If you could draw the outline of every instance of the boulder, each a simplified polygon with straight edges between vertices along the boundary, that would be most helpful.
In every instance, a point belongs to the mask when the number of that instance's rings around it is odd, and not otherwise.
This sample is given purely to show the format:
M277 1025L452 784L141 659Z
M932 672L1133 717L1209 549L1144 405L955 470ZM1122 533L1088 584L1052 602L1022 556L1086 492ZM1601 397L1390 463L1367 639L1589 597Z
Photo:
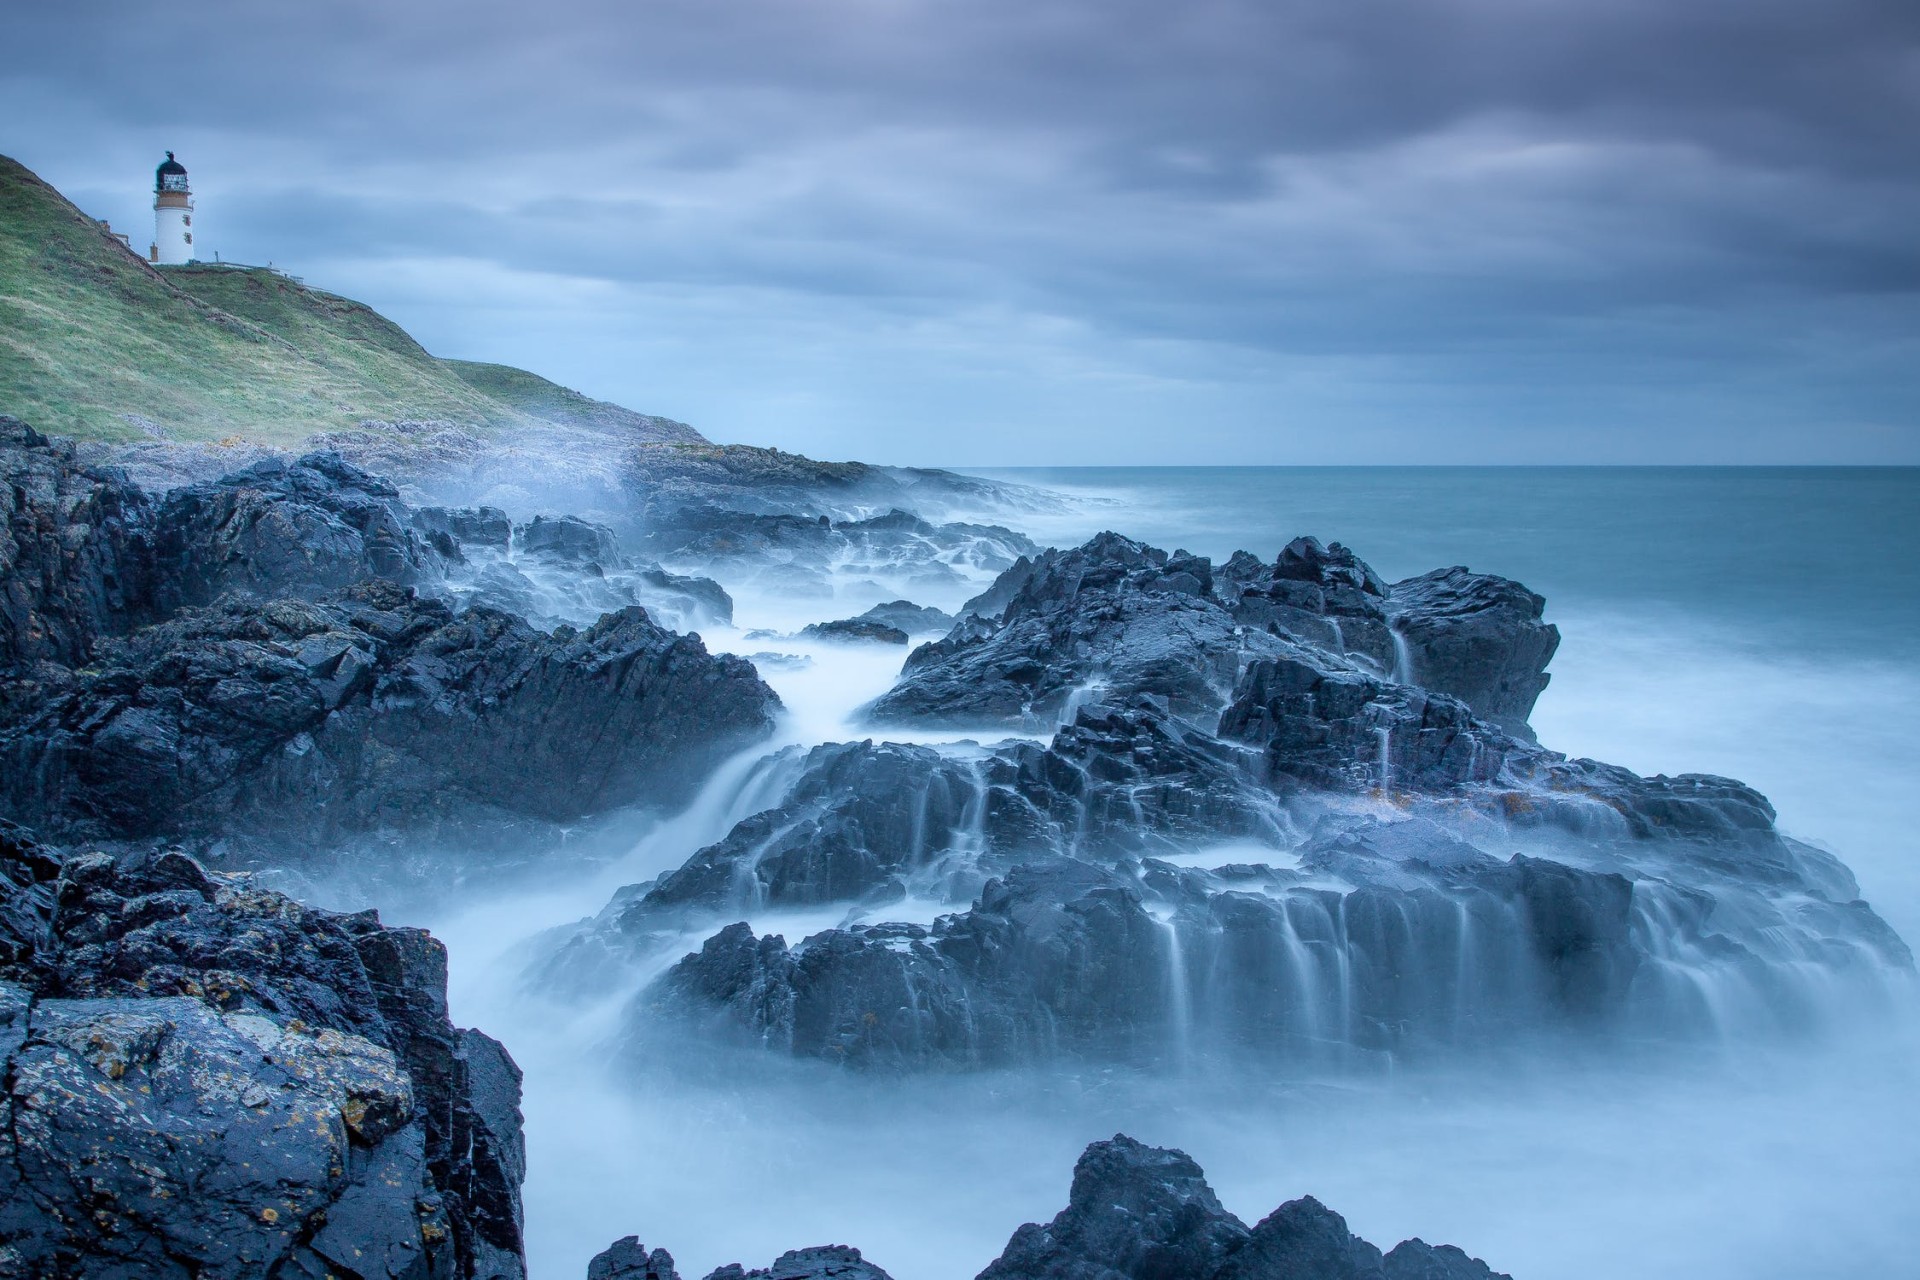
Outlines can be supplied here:
M1222 1207L1197 1164L1182 1151L1148 1146L1120 1133L1110 1140L1090 1145L1075 1165L1068 1206L1045 1225L1028 1223L1015 1231L1002 1255L982 1271L978 1280L1160 1280L1164 1277L1213 1277L1247 1243L1248 1229Z
M802 636L831 641L878 643L905 646L909 641L908 632L895 626L869 618L861 617L809 624L800 631Z
M1200 1169L1183 1151L1151 1147L1120 1133L1112 1139L1091 1144L1076 1164L1068 1206L1048 1224L1026 1223L1015 1232L1002 1256L979 1274L982 1280L1297 1280L1510 1280L1453 1246L1430 1247L1417 1240L1404 1242L1383 1258L1379 1249L1352 1234L1341 1217L1308 1196L1283 1205L1250 1230L1221 1206Z
M504 549L511 545L512 523L506 512L496 507L487 506L454 508L435 506L415 508L411 517L413 527L432 538L439 537L453 544Z
M647 1250L636 1236L626 1236L616 1241L590 1261L586 1280L680 1280L672 1256L664 1249Z
M709 1273L705 1280L892 1280L886 1271L863 1259L859 1249L840 1244L805 1248L784 1253L768 1267L746 1270L739 1264L729 1264Z
M617 538L610 528L572 516L550 517L537 515L529 522L516 527L513 539L522 553L569 565L603 567L619 562Z
M859 620L874 622L895 628L909 635L944 632L950 629L956 620L954 616L934 607L916 605L906 600L896 600L876 605L859 615Z
M1387 607L1392 626L1404 649L1398 679L1459 699L1481 717L1517 737L1534 740L1526 720L1549 679L1545 669L1561 639L1556 627L1542 621L1545 600L1516 582L1455 566L1396 583L1390 589Z
M62 856L13 827L0 832L0 919L32 919L28 947L12 946L0 988L0 1041L6 1090L0 1109L0 1255L23 1273L252 1278L263 1274L348 1274L397 1280L520 1280L525 1276L518 1185L523 1168L517 1071L499 1044L447 1021L444 950L421 930L385 928L374 914L342 915L310 909L237 876L211 876L184 854Z

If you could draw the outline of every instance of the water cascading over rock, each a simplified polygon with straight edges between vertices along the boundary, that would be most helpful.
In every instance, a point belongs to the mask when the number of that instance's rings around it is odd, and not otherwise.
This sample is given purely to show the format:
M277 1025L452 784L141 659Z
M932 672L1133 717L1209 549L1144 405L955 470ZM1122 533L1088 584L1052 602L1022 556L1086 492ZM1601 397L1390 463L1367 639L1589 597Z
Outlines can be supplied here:
M1431 670L1512 720L1538 691L1554 639L1533 596L1506 580L1432 574L1400 603L1352 553L1300 540L1269 571L1240 556L1230 579L1206 563L1105 534L1073 552L1051 552L1008 571L944 640L918 649L874 716L915 721L1028 723L1061 713L1074 690L1101 683L1046 744L1018 740L978 749L844 743L814 750L786 799L652 883L631 890L563 947L551 972L565 972L567 953L639 955L705 938L635 1002L630 1021L643 1052L673 1044L667 1024L796 1055L891 1070L1014 1064L1063 1056L1178 1066L1201 1054L1330 1065L1499 1045L1526 1034L1659 1038L1805 1029L1854 998L1871 1006L1910 979L1911 957L1832 856L1779 835L1765 799L1730 779L1648 777L1541 749L1450 693L1397 679L1389 619L1408 630L1398 672ZM838 903L849 912L842 926L799 939L728 920ZM889 923L890 907L931 902L947 911ZM1337 645L1328 619L1371 618L1381 630L1341 626ZM1197 866L1187 853L1220 845L1235 853ZM1265 621L1249 629L1219 597L1225 581L1235 608Z

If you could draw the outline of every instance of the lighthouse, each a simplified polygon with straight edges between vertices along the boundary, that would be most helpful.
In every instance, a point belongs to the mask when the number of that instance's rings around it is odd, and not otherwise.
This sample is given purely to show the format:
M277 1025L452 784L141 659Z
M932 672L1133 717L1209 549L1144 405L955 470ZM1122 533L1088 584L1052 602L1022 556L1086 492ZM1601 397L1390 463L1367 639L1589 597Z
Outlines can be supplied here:
M150 262L167 265L184 264L194 260L192 218L193 207L186 169L176 161L173 152L167 151L165 160L156 170L155 201L155 236L150 252Z

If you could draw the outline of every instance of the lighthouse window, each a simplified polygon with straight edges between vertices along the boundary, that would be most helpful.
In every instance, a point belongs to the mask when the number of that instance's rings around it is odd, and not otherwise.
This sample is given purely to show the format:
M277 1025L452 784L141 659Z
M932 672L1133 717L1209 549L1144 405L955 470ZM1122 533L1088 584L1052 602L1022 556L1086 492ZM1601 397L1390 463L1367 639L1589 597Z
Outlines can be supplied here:
M191 226L191 219L190 215L185 215L183 218L183 225L189 227Z
M190 233L186 233L183 238L185 243L190 245L192 242L192 237Z

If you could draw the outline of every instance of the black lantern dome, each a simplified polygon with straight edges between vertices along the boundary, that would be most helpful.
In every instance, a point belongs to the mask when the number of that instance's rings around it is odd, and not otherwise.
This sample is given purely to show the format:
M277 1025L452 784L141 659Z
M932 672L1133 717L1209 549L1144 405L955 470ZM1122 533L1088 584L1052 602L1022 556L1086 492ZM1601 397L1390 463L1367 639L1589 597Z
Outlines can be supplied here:
M165 160L156 168L156 191L185 191L187 187L187 172L184 166L177 162L172 151L167 151Z

